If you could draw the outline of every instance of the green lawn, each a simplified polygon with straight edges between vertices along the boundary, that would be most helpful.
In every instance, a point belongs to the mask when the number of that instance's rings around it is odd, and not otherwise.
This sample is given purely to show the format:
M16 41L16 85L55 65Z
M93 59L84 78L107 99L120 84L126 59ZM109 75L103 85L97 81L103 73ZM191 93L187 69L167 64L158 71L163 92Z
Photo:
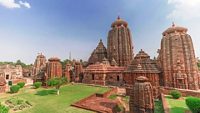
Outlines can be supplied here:
M174 99L170 96L166 96L166 99L168 103L170 109L170 113L184 113L186 109L187 111L188 109L188 108L185 102L185 98L179 99Z
M7 94L0 97L0 100L1 102L13 97L24 99L29 101L33 106L32 108L26 109L21 112L17 112L20 113L92 113L89 111L85 111L87 110L80 109L73 107L70 106L71 104L76 102L92 94L97 92L99 93L103 93L109 90L109 88L95 87L83 85L69 85L61 87L59 96L57 96L55 90L54 92L54 88L48 89L41 88L36 90L36 89L25 88L21 89L19 93L15 94Z

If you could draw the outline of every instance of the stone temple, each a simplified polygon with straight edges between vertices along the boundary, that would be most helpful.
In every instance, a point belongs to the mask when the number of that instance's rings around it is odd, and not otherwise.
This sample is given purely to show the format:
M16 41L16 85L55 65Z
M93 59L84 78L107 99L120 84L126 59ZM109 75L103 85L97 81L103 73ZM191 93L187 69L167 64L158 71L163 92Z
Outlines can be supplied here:
M169 28L163 32L163 37L161 41L161 48L159 51L158 62L163 72L163 76L164 86L167 87L171 87L184 89L188 89L195 90L199 89L198 76L198 70L197 63L195 57L194 49L191 37L187 32L187 28L175 26L173 23L172 27Z
M132 60L133 56L133 51L132 38L130 29L128 27L128 23L119 17L118 16L117 20L112 23L111 28L111 29L108 34L107 45L107 49L108 59L110 62L114 58L118 65L121 66L126 66L130 64Z

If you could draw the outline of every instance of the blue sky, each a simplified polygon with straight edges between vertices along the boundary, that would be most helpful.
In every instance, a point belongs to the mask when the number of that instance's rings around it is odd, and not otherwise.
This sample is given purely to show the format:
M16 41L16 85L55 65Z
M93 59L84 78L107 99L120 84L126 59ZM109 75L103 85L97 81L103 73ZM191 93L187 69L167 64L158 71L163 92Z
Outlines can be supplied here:
M118 15L129 23L129 28L131 29L132 33L134 48L134 55L141 49L145 50L151 57L157 56L157 51L160 47L160 43L162 36L162 32L172 25L173 20L177 26L183 26L189 29L188 33L192 36L195 48L196 56L200 56L200 34L198 33L200 28L200 0L0 0L0 53L0 61L16 61L18 58L27 63L33 63L37 54L41 52L48 58L56 56L62 59L69 58L69 53L71 50L72 58L87 60L93 50L97 45L101 37L107 47L107 36L111 23L116 20Z

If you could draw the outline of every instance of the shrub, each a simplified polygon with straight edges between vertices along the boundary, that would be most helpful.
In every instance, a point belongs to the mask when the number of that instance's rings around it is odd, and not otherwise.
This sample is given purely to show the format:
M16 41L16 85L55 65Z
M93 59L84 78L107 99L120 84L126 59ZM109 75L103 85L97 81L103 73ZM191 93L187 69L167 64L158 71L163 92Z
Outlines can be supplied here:
M11 93L17 93L19 91L20 87L19 85L14 85L10 87L10 89Z
M172 90L170 93L171 96L175 99L179 99L181 97L181 93L177 90Z
M0 113L8 113L9 109L9 108L3 105L2 106L0 102Z
M40 87L41 87L42 83L43 82L36 82L33 84L36 89Z
M19 82L20 83L16 84L20 86L20 88L23 88L25 84L25 82Z
M186 98L185 102L186 100L186 104L188 107L192 112L193 113L200 113L200 98L193 97L190 97Z

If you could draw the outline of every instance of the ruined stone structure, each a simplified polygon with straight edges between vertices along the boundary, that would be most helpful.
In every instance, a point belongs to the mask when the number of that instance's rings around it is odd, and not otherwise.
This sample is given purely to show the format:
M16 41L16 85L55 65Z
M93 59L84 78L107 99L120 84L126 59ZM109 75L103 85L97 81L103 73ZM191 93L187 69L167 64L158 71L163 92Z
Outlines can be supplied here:
M103 43L101 39L100 40L100 41L98 45L94 51L92 53L88 61L89 64L95 64L97 62L102 62L103 58L107 58L107 52L106 48Z
M0 76L0 93L4 93L6 89L6 81L4 77Z
M150 83L152 84L154 92L153 91L155 99L156 98L158 97L158 91L157 89L160 85L160 78L161 72L157 66L155 60L150 59L150 56L142 50L140 50L138 54L137 54L132 62L124 72L123 76L124 82L125 80L125 85L128 86L132 87L133 84L135 84L136 80L137 77L142 76L146 77L148 78Z
M187 34L187 28L175 26L173 23L172 27L169 28L163 32L163 37L161 41L161 48L159 52L159 56L158 59L161 69L162 67L163 74L164 86L167 87L171 87L178 88L195 90L199 89L198 78L199 77L198 72L197 62L196 62L194 50L192 40L189 34Z
M143 76L139 76L141 77L136 78L136 81L134 85L133 86L133 90L132 90L129 103L130 113L154 113L154 104L153 93L153 89L150 82L147 81L149 80L145 77Z
M108 85L119 86L123 84L123 77L122 73L125 68L124 67L112 66L111 66L109 62L105 57L102 62L103 63L96 62L98 63L90 65L85 69L84 74L83 84L84 83L93 84L104 85Z
M23 78L23 73L22 66L20 65L16 65L16 66L9 64L4 65L0 66L0 77L4 77L8 82L8 80L17 79Z
M118 65L121 66L126 66L130 64L132 60L133 56L133 51L132 38L130 29L128 27L128 23L120 18L119 16L116 21L112 23L111 28L111 29L108 34L107 47L108 60L111 62L113 58L114 58Z
M48 58L47 68L46 66L47 70L46 68L47 72L47 79L46 77L47 80L53 78L58 77L62 77L62 65L59 58L54 57L49 59Z

